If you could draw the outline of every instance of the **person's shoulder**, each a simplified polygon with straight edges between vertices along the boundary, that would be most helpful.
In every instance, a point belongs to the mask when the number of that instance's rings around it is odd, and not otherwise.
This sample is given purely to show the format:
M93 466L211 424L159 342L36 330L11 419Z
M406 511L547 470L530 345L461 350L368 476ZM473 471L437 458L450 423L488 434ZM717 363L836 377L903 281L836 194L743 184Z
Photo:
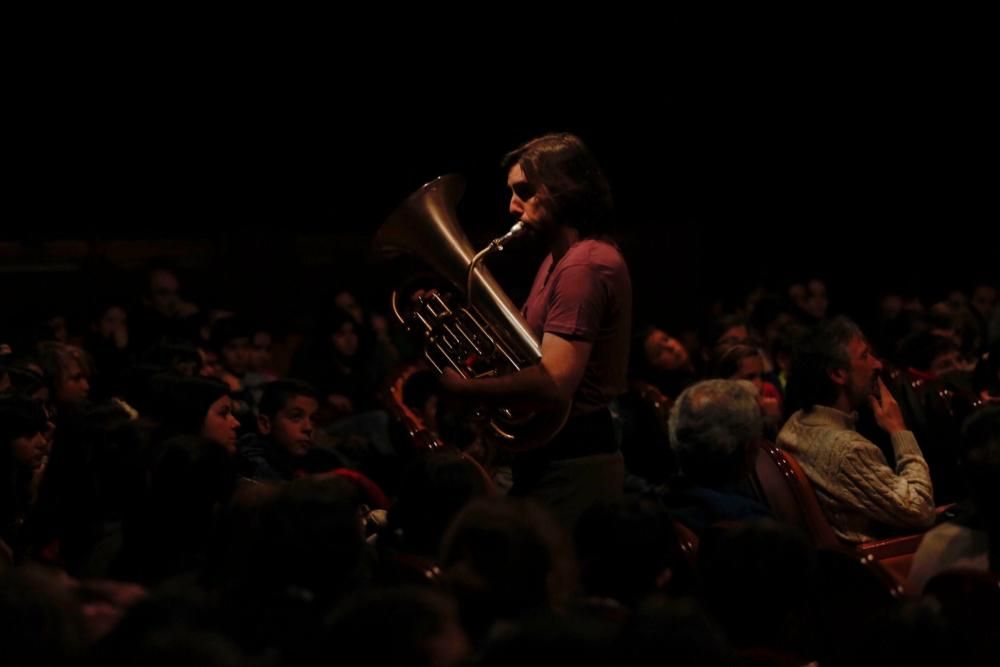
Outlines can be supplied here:
M608 238L598 237L592 237L581 240L578 245L582 247L586 252L592 256L608 260L612 260L618 262L624 262L624 257L619 247L615 242Z
M795 427L801 424L801 421L804 415L804 411L800 409L791 414L786 421L783 428Z
M623 256L617 246L608 241L595 238L587 238L574 243L569 249L557 268L559 272L587 270L605 271L609 270L622 271L627 271L627 267Z
M954 521L945 521L933 527L926 532L919 546L919 550L923 553L934 552L942 553L948 550L954 553L971 554L984 553L988 551L989 536L988 532L970 527Z
M778 444L783 447L790 444L797 448L821 446L825 448L832 447L842 454L854 451L869 453L873 450L880 451L877 446L855 430L814 410L810 412L800 410L792 414L779 431L777 438Z
M804 422L807 414L804 410L798 410L789 417L782 426L777 435L776 440L779 445L784 446L789 442L796 443L801 440L811 440L816 438L812 433L816 430Z
M970 540L979 532L969 527L953 521L944 521L927 531L922 542L938 541L945 542L949 542L958 539Z

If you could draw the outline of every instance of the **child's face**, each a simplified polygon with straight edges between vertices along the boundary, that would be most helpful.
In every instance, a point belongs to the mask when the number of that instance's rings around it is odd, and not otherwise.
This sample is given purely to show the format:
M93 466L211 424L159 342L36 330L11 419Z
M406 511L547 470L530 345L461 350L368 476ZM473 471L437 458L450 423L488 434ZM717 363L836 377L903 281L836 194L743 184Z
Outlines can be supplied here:
M232 400L228 395L224 395L215 401L210 407L204 419L201 434L206 439L222 447L231 454L236 454L237 431L240 425L233 413L234 406Z
M343 357L348 358L352 357L357 353L358 347L358 337L355 326L353 322L345 322L331 335L331 340L336 351Z
M319 406L316 400L308 396L299 395L292 398L271 418L261 415L259 424L261 432L268 437L293 457L304 457L313 446L314 419Z
M334 300L335 305L351 315L357 323L361 323L363 319L363 312L360 305L354 295L349 291L344 290L335 295Z
M247 372L250 360L251 348L249 338L245 337L239 337L226 342L223 347L221 353L221 360L223 365L227 370L236 375L241 376Z
M11 442L14 459L21 465L32 470L38 469L41 465L49 451L49 444L44 434L39 432L32 435L15 437Z
M98 323L98 332L101 337L107 339L112 337L118 330L123 329L127 330L127 314L125 310L119 306L110 306L103 314Z
M89 379L81 364L75 360L70 360L58 387L56 399L58 403L73 404L78 404L87 399L90 390Z

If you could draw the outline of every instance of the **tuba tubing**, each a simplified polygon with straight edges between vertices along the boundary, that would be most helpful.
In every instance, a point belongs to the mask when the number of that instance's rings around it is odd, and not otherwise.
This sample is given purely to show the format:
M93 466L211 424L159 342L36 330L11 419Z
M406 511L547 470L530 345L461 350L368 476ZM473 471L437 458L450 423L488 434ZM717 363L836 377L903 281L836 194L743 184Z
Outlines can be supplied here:
M521 314L481 261L486 255L503 249L504 244L523 233L524 225L519 220L508 233L494 240L480 253L475 252L458 222L455 209L464 191L464 180L458 175L446 175L429 182L408 197L389 217L376 233L374 250L384 256L407 254L416 257L449 282L465 299L463 307L450 303L450 296L434 292L418 298L412 307L402 308L397 293L393 292L391 302L392 313L406 329L423 340L425 358L441 374L447 366L469 379L510 374L541 361L541 345ZM543 445L562 429L569 412L569 404L554 410L523 411L507 407L483 406L476 412L487 424L486 432L501 446L517 451L532 449Z

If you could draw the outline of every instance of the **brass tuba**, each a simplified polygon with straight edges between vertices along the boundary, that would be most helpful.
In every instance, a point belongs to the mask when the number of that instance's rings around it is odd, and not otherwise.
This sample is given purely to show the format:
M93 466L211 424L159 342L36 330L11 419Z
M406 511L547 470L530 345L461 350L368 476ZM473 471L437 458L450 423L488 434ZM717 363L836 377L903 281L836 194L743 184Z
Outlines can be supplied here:
M448 366L466 378L480 378L510 374L541 360L540 343L516 308L480 260L492 252L502 250L503 244L521 232L520 222L509 234L495 240L481 252L476 253L458 223L454 208L464 192L464 180L458 175L446 175L431 181L409 196L389 217L375 235L375 248L381 255L404 254L414 255L455 287L466 298L464 303L456 303L451 295L433 292L402 308L396 291L392 295L392 311L405 329L423 339L425 359L441 374ZM499 445L519 452L544 445L563 427L569 412L569 404L556 409L527 411L508 407L481 406L475 414L485 422L486 432Z

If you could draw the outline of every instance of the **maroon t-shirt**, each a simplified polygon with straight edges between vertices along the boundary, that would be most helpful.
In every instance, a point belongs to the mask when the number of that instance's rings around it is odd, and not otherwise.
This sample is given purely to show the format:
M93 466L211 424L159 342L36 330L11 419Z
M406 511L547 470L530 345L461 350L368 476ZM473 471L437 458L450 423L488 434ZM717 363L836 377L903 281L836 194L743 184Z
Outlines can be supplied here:
M592 351L580 384L574 396L571 417L579 416L608 405L613 398L625 391L630 337L632 290L627 266L617 247L610 243L595 239L585 239L573 244L554 267L551 254L542 262L522 311L528 324L539 339L547 332L571 340L584 340L592 343Z

